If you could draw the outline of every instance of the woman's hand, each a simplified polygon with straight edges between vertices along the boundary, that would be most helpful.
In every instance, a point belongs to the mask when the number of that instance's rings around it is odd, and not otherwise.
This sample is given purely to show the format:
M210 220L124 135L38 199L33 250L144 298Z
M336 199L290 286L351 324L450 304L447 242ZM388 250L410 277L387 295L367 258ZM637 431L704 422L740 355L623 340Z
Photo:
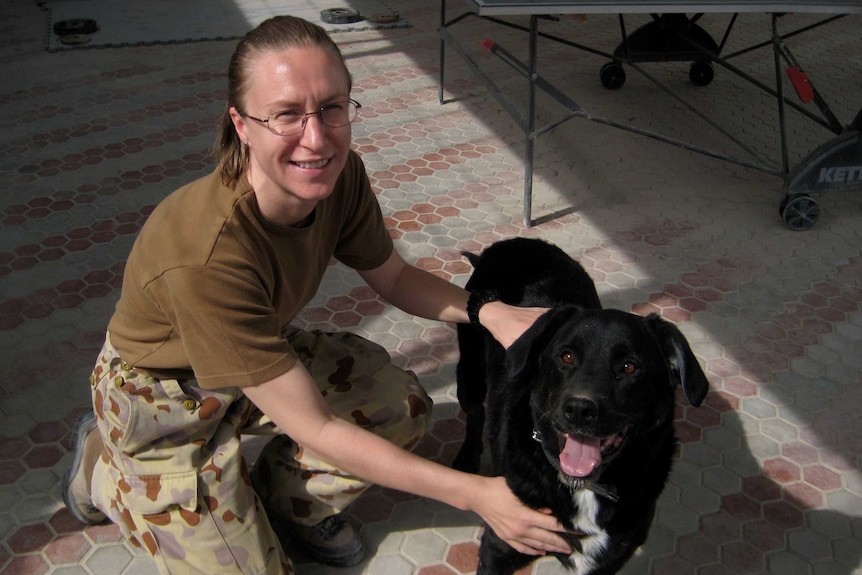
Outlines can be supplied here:
M542 315L549 310L545 308L512 306L499 301L494 301L482 306L479 311L480 322L503 347L507 348L527 330Z
M472 510L479 514L496 535L517 551L527 555L544 555L550 552L568 554L572 553L571 546L558 534L567 531L551 514L549 510L535 510L524 505L510 490L503 477L494 477L470 476L484 483L479 490Z

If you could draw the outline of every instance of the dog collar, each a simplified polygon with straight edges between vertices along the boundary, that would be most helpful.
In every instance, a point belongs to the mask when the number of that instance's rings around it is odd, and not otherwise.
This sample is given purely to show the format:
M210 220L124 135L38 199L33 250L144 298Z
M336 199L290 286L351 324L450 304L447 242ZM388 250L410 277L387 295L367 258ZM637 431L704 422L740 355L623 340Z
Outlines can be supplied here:
M585 484L585 488L600 496L615 502L619 502L619 497L616 491L613 487L606 486L593 482L589 482ZM541 443L543 438L542 433L538 430L534 428L531 434L531 438L535 441Z

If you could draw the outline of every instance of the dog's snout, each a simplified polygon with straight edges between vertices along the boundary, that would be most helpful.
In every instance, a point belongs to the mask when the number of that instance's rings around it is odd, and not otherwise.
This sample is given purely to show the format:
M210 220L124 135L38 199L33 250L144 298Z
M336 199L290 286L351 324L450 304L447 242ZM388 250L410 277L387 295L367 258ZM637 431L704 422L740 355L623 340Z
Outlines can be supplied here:
M593 423L598 417L599 411L599 407L597 403L591 399L582 397L571 397L566 399L563 405L563 414L567 422L574 425L583 425Z

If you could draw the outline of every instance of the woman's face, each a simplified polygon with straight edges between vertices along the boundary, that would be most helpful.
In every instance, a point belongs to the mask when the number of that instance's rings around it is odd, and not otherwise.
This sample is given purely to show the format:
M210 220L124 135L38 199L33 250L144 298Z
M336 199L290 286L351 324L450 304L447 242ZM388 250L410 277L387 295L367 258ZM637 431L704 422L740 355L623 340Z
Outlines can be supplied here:
M248 144L250 161L247 176L256 194L263 215L280 224L295 224L310 214L317 202L329 196L345 164L351 140L351 125L335 128L323 125L318 116L308 116L304 130L296 135L282 136L274 134L263 124L242 116L239 112L261 119L285 110L312 112L329 103L346 101L349 97L347 73L338 55L329 50L318 47L294 47L283 50L259 53L253 60L247 80L243 109L230 108L231 116L240 139Z

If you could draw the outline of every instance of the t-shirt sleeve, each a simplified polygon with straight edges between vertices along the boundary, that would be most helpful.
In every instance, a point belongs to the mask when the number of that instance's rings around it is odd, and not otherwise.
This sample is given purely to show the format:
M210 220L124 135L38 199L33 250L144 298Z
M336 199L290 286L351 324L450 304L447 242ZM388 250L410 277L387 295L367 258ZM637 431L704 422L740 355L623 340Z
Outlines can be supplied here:
M392 239L387 230L379 204L373 191L363 163L357 154L351 152L343 174L346 203L343 207L346 211L345 222L340 233L334 254L337 259L349 267L359 270L368 270L376 268L386 262L394 248Z
M162 310L170 317L176 333L172 335L181 339L185 354L200 386L206 388L253 385L271 380L289 370L298 358L281 332L279 319L263 286L253 274L240 274L210 267L193 266L180 268L166 272L152 288L164 291L157 300L170 308Z

